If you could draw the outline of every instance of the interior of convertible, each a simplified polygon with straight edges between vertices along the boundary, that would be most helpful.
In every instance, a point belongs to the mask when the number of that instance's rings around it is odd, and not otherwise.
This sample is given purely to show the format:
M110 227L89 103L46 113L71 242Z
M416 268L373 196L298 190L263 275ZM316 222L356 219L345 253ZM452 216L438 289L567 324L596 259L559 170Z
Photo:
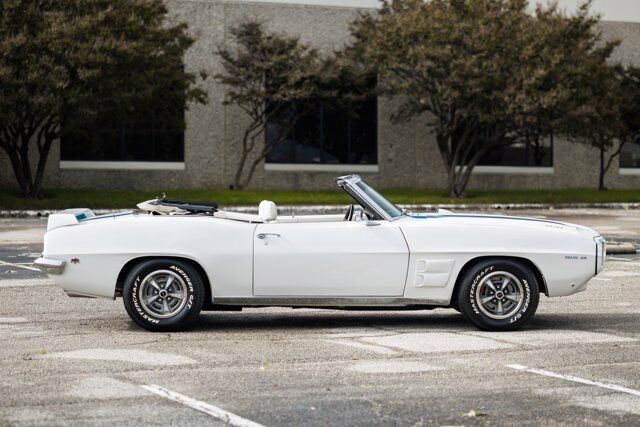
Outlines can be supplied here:
M219 210L213 214L213 217L255 223L305 223L328 222L336 222L347 221L347 215L338 214L334 215L279 215L277 207L275 203L268 200L264 200L259 205L258 210L258 214L252 214L237 212Z
M213 202L192 202L167 200L166 198L150 200L137 205L140 209L154 215L176 215L207 214L217 218L253 223L317 223L324 222L365 221L391 219L404 215L403 211L366 184L357 174L336 178L337 184L354 199L357 205L349 205L344 214L328 215L279 215L277 206L273 201L264 200L258 205L258 214L222 210L218 210L218 205Z

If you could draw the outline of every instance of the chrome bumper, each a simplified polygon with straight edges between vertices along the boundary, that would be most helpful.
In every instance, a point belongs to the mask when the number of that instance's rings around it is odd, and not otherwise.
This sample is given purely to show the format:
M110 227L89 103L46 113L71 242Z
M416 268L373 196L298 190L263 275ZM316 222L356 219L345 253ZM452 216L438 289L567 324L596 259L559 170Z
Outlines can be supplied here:
M65 268L66 262L61 260L42 258L35 259L34 263L40 270L48 274L62 274Z
M596 245L596 259L595 274L598 275L603 269L606 256L606 241L602 236L598 236L594 238Z

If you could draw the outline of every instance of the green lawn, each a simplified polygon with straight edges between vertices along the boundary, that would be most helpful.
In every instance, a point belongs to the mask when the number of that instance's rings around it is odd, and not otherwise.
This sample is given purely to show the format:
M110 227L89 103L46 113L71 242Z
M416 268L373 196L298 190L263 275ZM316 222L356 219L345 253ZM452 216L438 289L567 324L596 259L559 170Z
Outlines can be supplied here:
M471 191L466 199L449 199L443 190L390 189L381 192L397 204L476 204L499 203L544 203L555 204L580 203L640 202L640 190L611 190L604 193L589 189L573 190L520 190L498 191ZM22 198L15 189L0 189L0 210L29 209L61 209L73 207L106 208L132 208L141 201L161 195L162 191L108 191L85 189L81 190L55 189L46 190L43 200L31 200ZM350 204L350 198L339 189L327 191L303 191L257 190L237 191L208 189L169 190L167 196L174 199L213 200L222 205L257 205L261 200L268 199L281 205L320 204Z

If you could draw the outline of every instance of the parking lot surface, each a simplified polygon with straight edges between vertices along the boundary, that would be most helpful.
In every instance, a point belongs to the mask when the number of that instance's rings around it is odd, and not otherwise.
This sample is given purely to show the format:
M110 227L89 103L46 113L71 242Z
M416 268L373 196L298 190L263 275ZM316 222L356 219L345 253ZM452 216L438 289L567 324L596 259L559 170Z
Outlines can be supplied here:
M526 330L506 333L479 332L454 310L369 312L274 308L246 309L241 312L205 312L194 329L179 333L149 333L137 327L127 316L120 300L69 298L30 263L41 251L45 220L0 219L0 425L227 424L246 426L399 425L640 425L640 255L609 255L604 273L592 280L587 291L566 298L542 299L537 314ZM607 210L509 211L509 214L540 216L592 226L610 240L640 243L640 212Z

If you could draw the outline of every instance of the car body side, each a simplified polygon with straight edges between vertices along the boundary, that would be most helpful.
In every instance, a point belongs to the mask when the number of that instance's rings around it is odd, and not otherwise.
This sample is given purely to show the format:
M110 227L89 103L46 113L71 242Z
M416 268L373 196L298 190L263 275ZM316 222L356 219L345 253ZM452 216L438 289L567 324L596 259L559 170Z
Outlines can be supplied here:
M423 296L433 299L449 301L460 274L464 267L479 259L495 257L524 260L534 268L534 273L539 273L543 282L538 284L550 297L565 296L584 290L589 280L596 275L596 244L593 238L599 235L589 228L568 224L517 217L470 215L435 215L426 217L410 217L402 220L401 228L406 237L410 250L409 272L405 289L405 297L416 298Z
M190 260L200 266L210 284L213 303L219 298L254 298L254 250L256 244L262 244L257 238L257 223L239 221L196 215L157 216L142 214L87 219L78 224L51 229L45 236L44 257L66 261L64 274L50 276L54 282L70 294L112 298L116 296L116 284L124 268L136 259L154 257L162 258L173 257ZM406 243L406 271L402 298L412 302L421 301L428 305L449 306L459 276L464 267L475 260L488 257L509 257L523 259L532 264L544 278L541 284L550 296L568 295L585 289L587 283L596 273L596 245L593 239L598 234L588 228L560 223L504 217L485 217L474 215L429 215L425 216L407 216L394 221L379 221L379 226L399 229ZM358 271L349 271L352 280L358 280ZM351 226L369 227L363 222ZM261 229L267 230L270 224L263 224ZM310 251L309 256L320 256Z
M162 258L175 257L191 260L199 265L205 273L215 295L250 295L252 280L252 242L256 224L213 218L206 216L170 216L128 215L123 217L99 218L88 220L79 224L50 230L45 234L44 257L63 260L68 264L63 274L51 276L55 283L70 294L114 298L117 280L124 266L138 258Z

